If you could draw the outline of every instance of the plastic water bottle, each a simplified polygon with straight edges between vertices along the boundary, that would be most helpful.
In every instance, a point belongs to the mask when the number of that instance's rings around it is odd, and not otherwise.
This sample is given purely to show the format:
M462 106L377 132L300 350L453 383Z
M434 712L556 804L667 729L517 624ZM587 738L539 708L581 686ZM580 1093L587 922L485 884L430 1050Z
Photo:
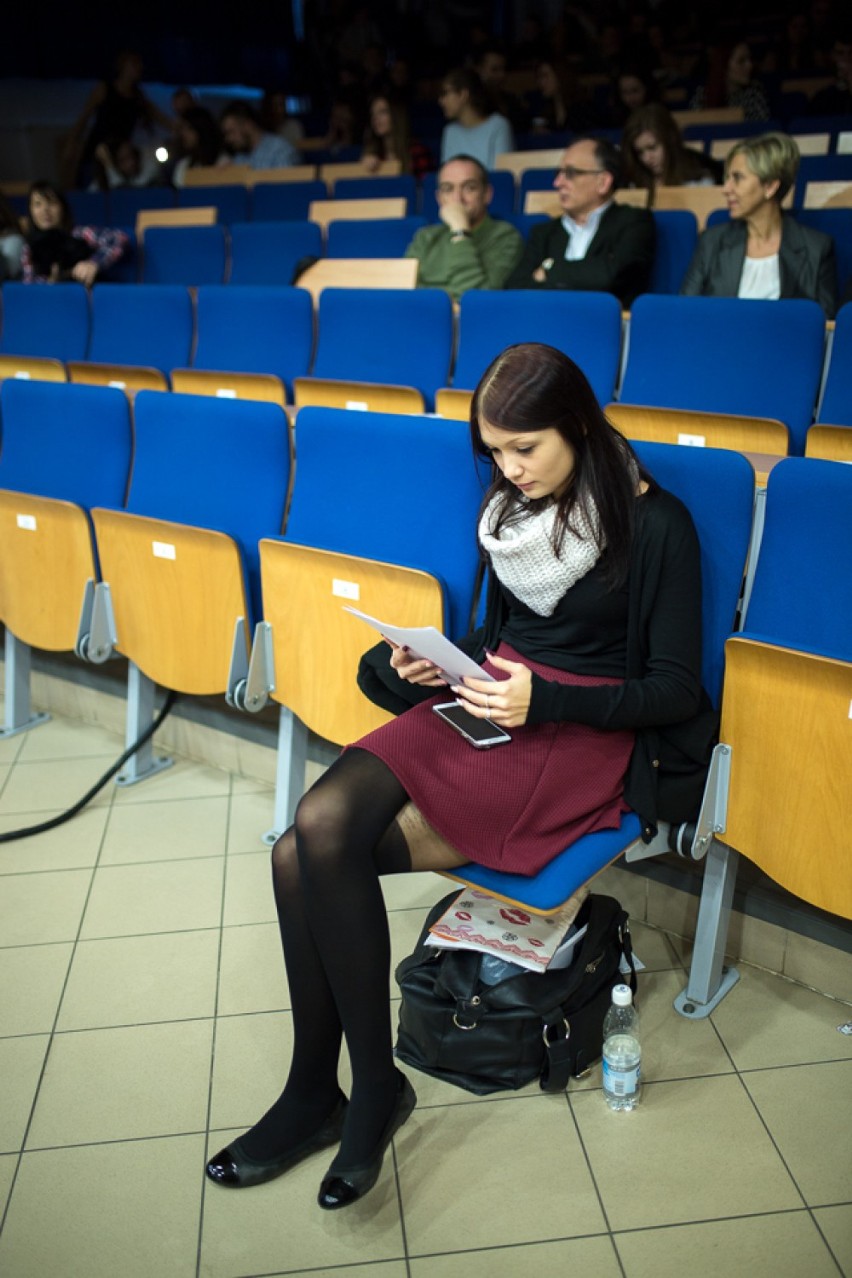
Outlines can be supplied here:
M641 1088L639 1021L638 1013L632 1001L632 991L627 984L617 984L612 990L612 1004L605 1017L603 1028L603 1092L608 1106L613 1110L632 1110L639 1101Z

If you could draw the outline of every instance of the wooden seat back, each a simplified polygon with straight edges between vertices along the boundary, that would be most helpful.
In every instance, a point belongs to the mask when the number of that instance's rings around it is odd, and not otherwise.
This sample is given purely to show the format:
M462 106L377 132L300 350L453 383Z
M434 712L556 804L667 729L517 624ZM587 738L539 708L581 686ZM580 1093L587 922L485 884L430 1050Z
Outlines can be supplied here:
M294 379L294 396L297 409L310 405L351 409L359 411L372 411L398 413L422 413L426 410L422 393L413 387L319 378L304 377Z
M286 407L286 393L281 379L273 374L209 371L201 369L176 369L171 371L171 385L174 392L195 394L230 399L237 398L274 403Z
M361 259L333 259L323 258L311 265L299 276L298 285L310 292L315 304L323 290L328 287L347 288L394 288L411 289L416 286L418 263L415 258Z
M181 208L141 210L137 215L135 228L137 240L142 243L146 230L151 228L186 227L215 225L219 213L215 206L182 207Z

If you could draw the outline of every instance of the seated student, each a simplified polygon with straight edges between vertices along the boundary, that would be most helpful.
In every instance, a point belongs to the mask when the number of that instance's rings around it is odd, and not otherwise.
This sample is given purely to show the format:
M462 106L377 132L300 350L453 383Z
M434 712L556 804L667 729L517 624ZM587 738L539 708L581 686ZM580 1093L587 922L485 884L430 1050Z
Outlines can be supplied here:
M423 144L412 138L407 108L384 92L373 97L369 104L369 119L365 133L362 160L369 172L376 172L384 160L399 160L401 167L401 172L419 178L434 168L431 154Z
M635 110L628 119L623 131L621 149L626 181L629 186L647 189L650 194L649 204L653 205L656 187L698 184L714 184L722 180L723 164L687 147L671 112L660 103L652 103Z
M469 861L532 876L583 833L618 826L625 802L641 814L649 834L659 819L684 819L699 806L716 719L701 686L701 572L698 540L688 511L640 466L627 440L608 423L584 374L567 356L548 345L512 345L491 363L475 391L471 412L472 449L495 467L476 530L491 572L485 627L464 643L495 682L469 677L450 690L435 666L394 645L371 650L384 698L403 713L350 746L301 800L292 826L273 848L273 885L287 970L293 1023L293 1054L284 1091L254 1126L209 1159L206 1176L224 1188L249 1188L278 1177L323 1148L340 1145L318 1189L320 1209L341 1210L365 1196L377 1182L390 1140L416 1107L415 1090L394 1063L388 989L390 948L380 875L453 867ZM474 750L431 710L455 695L475 718L491 718L512 738L491 750ZM339 1058L344 1037L353 1075L349 1099L338 1086ZM677 779L679 817L673 810L673 760L682 763Z
M800 155L794 139L784 134L772 133L741 141L727 156L724 189L731 220L704 230L680 290L681 294L765 299L806 298L818 301L830 319L834 314L836 306L836 274L834 246L830 236L798 224L792 214L782 212L781 203L795 181Z
M511 223L489 217L488 209L493 193L487 172L478 161L468 156L458 156L443 165L439 171L436 193L441 223L420 228L406 250L405 256L419 260L417 287L445 288L456 301L467 290L475 288L502 288L507 276L523 252L523 240Z
M473 70L455 69L445 74L439 98L441 107L448 122L442 131L440 157L442 163L458 155L472 156L487 169L493 168L498 154L511 151L514 145L511 127L507 119L498 113L490 113L489 99L481 80Z
M697 88L689 104L690 110L701 110L734 107L742 108L744 119L748 121L762 121L770 119L770 109L764 86L753 78L753 61L749 45L741 41L734 43L722 43L711 48L709 57L706 83Z
M201 107L192 107L178 119L175 130L179 155L171 176L172 185L182 188L186 183L186 175L189 168L214 166L220 162L223 152L222 136L217 122L209 111Z
M20 220L12 207L4 196L0 193L0 283L5 279L18 279L21 274L21 267L24 244L24 237L21 230Z
M223 110L220 117L220 123L225 146L231 155L230 163L247 165L253 169L260 169L292 166L299 163L299 154L289 141L280 136L264 131L257 113L247 102L236 100L229 103Z
M128 236L120 230L74 225L70 207L62 192L48 181L36 181L30 188L28 204L28 229L22 256L22 278L25 283L49 283L76 281L89 286L122 257L128 247Z
M612 292L626 308L647 286L654 260L655 228L652 214L646 209L637 209L614 203L612 196L621 179L621 162L618 149L603 139L586 137L577 140L565 151L554 181L564 215L532 228L523 257L507 279L506 289L563 289Z

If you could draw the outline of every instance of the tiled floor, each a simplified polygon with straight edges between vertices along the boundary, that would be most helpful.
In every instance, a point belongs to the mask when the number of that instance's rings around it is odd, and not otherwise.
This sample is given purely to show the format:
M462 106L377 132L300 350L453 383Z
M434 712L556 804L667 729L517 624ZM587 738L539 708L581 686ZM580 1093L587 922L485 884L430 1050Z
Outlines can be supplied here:
M209 1278L304 1273L372 1278L494 1278L533 1271L601 1278L852 1276L851 1038L837 1032L851 1009L744 963L740 983L709 1021L688 1024L670 1006L685 980L678 949L664 933L636 923L633 942L648 969L640 984L647 1084L642 1106L632 1114L611 1114L599 1095L599 1072L556 1097L532 1089L481 1099L412 1073L420 1100L372 1194L347 1212L322 1213L313 1200L329 1155L319 1155L277 1182L239 1194L206 1185L203 1156L254 1120L278 1091L289 1049L290 1022L261 834L271 815L271 794L257 783L183 761L172 769L138 788L105 790L96 804L67 825L29 840L0 843L0 1273L6 1278ZM83 791L122 749L117 736L66 721L0 743L0 831L42 821ZM426 875L388 881L387 892L395 957L410 951L427 905L446 891L441 879Z

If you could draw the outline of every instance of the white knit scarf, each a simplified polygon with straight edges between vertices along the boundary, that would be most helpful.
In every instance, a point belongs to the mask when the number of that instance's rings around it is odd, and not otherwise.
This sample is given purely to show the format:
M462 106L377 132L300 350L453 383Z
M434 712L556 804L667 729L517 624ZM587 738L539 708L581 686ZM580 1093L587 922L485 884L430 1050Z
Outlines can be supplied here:
M596 539L599 523L596 507L589 497L590 518L586 518L579 505L575 506L558 555L555 551L553 535L557 512L556 503L536 512L530 511L500 529L499 539L492 532L505 499L502 494L495 494L482 514L478 530L479 539L499 580L515 597L540 616L551 616L564 593L593 568L601 554Z

